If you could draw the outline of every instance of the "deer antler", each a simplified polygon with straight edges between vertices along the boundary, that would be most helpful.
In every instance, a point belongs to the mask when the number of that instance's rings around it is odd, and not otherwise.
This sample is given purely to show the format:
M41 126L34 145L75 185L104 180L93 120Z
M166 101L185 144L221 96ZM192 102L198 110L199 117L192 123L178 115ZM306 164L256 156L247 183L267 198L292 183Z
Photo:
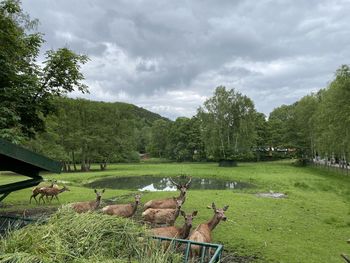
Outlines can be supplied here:
M192 177L190 177L189 181L185 184L185 185L187 189L190 185L192 180Z
M173 180L173 179L169 177L169 181L173 184L178 187L180 187L180 185Z

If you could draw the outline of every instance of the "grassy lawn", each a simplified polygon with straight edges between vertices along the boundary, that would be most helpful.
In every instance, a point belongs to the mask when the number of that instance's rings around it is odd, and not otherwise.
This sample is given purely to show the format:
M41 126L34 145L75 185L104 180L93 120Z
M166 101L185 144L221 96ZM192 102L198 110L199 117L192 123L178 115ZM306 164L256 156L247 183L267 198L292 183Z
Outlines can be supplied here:
M229 220L218 225L213 234L214 242L223 243L227 250L243 255L254 255L259 258L256 262L341 262L340 253L350 251L350 247L344 242L350 238L350 178L330 172L313 168L303 168L295 167L289 162L272 162L268 163L241 163L238 167L228 168L221 168L213 163L195 164L191 163L179 164L174 163L166 164L130 164L110 165L106 171L100 171L85 173L66 173L58 175L44 175L45 179L55 178L66 183L71 190L60 195L61 204L83 200L94 200L93 190L82 187L82 184L106 176L132 176L141 175L174 176L181 174L191 175L195 177L200 177L238 180L255 184L254 188L235 190L190 190L183 209L187 211L199 210L198 216L194 221L194 226L208 220L212 215L212 211L205 207L214 201L218 207L230 206L226 214ZM4 201L4 207L2 211L32 207L37 207L36 203L29 206L28 202L31 192L30 188L10 194ZM254 193L271 191L286 193L288 197L284 199L277 199L258 197ZM173 192L155 192L142 195L142 202L161 197L177 195ZM109 198L130 193L134 191L107 189L104 198ZM8 183L25 178L12 175L1 175L0 184ZM182 224L182 219L178 219L178 224ZM58 205L54 201L52 206Z

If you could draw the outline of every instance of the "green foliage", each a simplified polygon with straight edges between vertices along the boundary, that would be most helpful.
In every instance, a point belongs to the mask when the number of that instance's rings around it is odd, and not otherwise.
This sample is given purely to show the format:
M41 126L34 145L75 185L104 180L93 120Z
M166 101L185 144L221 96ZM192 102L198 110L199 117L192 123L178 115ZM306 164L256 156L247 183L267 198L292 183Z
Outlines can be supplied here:
M1 66L0 77L0 137L7 139L14 142L18 142L27 137L34 137L36 132L45 130L44 117L56 110L52 101L54 97L63 95L76 89L86 93L88 87L80 82L85 78L80 71L80 65L87 63L87 57L83 55L78 55L66 48L62 48L55 51L51 50L46 53L46 60L42 69L36 62L41 46L44 41L40 32L28 33L35 31L37 21L30 19L29 15L23 13L19 1L13 0L0 1L0 62Z
M334 157L345 162L349 160L350 144L350 78L350 68L346 65L342 65L336 72L335 78L326 89L321 90L316 94L307 95L292 105L288 106L284 105L275 109L270 115L268 123L270 131L271 146L286 148L295 148L300 159L300 164L318 155L324 158Z
M97 262L133 262L153 263L162 262L180 262L180 257L176 254L162 251L161 247L157 247L148 236L145 228L139 225L131 220L113 217L95 213L78 214L67 207L65 207L51 217L47 223L39 225L31 225L19 230L12 232L7 238L0 240L0 262Z
M36 139L26 142L27 147L61 161L65 162L65 169L68 171L72 169L71 164L73 164L73 169L77 170L77 163L81 164L81 169L85 171L89 170L90 163L96 162L101 164L101 169L105 169L108 162L139 162L139 155L137 150L146 148L149 143L149 139L151 126L154 120L159 120L165 123L169 122L158 115L137 107L133 105L124 103L112 103L96 102L80 99L57 98L54 102L55 107L59 109L55 115L50 115L45 118L46 128L46 132L38 134ZM145 132L143 139L139 137Z
M203 108L199 108L198 113L198 117L201 122L201 131L206 153L208 158L216 160L221 159L235 159L236 155L242 152L249 152L254 145L255 147L256 135L254 122L256 115L256 113L253 102L247 97L238 92L233 89L227 91L225 87L221 86L216 88L213 97L205 101Z

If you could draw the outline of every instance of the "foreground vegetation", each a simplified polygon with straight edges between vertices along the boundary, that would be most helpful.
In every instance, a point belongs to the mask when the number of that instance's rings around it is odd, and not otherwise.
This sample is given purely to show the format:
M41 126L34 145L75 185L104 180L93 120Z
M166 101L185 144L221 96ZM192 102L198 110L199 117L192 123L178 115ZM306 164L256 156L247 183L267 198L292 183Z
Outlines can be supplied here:
M217 206L230 205L226 214L229 220L221 223L214 231L213 236L215 242L224 244L226 250L237 255L254 257L256 262L340 262L340 253L350 251L346 242L350 228L350 212L348 204L350 200L350 178L341 176L332 172L310 167L306 168L295 167L289 162L272 162L270 163L243 163L233 168L220 168L215 163L195 164L191 163L181 164L135 164L111 165L109 170L84 173L66 173L59 175L48 175L44 178L56 178L67 183L71 191L60 195L61 204L83 200L94 200L93 190L82 187L83 183L107 176L133 176L142 175L175 176L181 173L198 177L238 180L253 183L256 187L239 190L190 190L185 204L183 208L186 212L198 210L198 215L194 222L194 226L209 219L213 212L205 207L215 201ZM12 194L4 200L5 211L38 207L34 204L27 206L31 190L27 189ZM103 198L126 196L119 199L115 202L126 202L131 201L133 197L127 195L137 191L131 191L107 189ZM286 193L288 198L282 199L277 199L257 197L255 193L271 191ZM152 192L143 195L141 201L144 203L150 199L176 195L174 192ZM0 184L18 179L17 176L0 176ZM53 202L52 206L57 206L57 202ZM180 218L177 223L183 224Z
M180 262L180 257L176 254L165 252L152 241L148 236L146 229L130 220L119 218L115 218L101 214L93 213L78 214L67 207L65 207L51 217L47 223L38 225L34 224L13 232L5 239L0 240L0 262L26 262L30 263L39 262L114 262L118 263L135 262L149 263Z

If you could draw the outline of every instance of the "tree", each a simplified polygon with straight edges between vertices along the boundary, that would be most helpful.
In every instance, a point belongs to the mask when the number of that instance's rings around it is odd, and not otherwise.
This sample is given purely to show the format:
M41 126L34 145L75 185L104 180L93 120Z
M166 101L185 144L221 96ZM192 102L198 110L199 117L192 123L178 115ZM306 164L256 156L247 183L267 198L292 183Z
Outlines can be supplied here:
M166 120L159 119L154 122L152 127L151 130L151 139L150 144L147 149L151 154L160 158L162 158L166 157L167 148L169 136L169 124Z
M293 141L295 130L293 124L294 113L294 109L295 105L283 105L277 108L276 108L270 113L268 123L270 138L270 145L274 147L280 148L284 148L295 147Z
M43 117L55 111L54 103L52 102L54 97L61 96L76 89L82 92L87 92L87 86L80 82L85 78L80 71L80 66L87 62L88 58L84 55L78 55L67 48L62 48L55 51L50 50L46 52L46 60L41 68L36 62L39 52L41 46L44 41L41 33L27 33L36 28L37 21L29 19L29 16L22 11L19 1L13 0L5 0L0 3L0 62L1 66L0 77L0 137L16 142L20 141L26 137L34 137L36 133L45 129L44 121Z
M203 149L203 145L201 140L199 123L197 117L189 118L184 117L180 117L175 120L175 122L171 123L167 148L167 152L168 158L178 161L193 161L202 159Z
M315 118L317 125L317 137L316 146L319 153L327 157L336 156L340 159L349 160L350 146L350 99L350 68L346 65L342 65L336 72L334 80L330 84L328 88L320 92L320 102L316 117Z
M251 152L251 147L255 144L256 136L254 124L255 114L256 112L252 100L233 89L227 91L225 87L221 86L215 89L214 96L205 101L203 107L199 108L197 115L201 122L201 131L206 153L209 159L235 159L239 155L243 153Z
M302 98L295 104L293 125L295 131L294 136L294 144L298 151L300 157L307 158L312 158L315 154L316 132L316 128L315 115L318 108L319 101L316 95L312 94Z

